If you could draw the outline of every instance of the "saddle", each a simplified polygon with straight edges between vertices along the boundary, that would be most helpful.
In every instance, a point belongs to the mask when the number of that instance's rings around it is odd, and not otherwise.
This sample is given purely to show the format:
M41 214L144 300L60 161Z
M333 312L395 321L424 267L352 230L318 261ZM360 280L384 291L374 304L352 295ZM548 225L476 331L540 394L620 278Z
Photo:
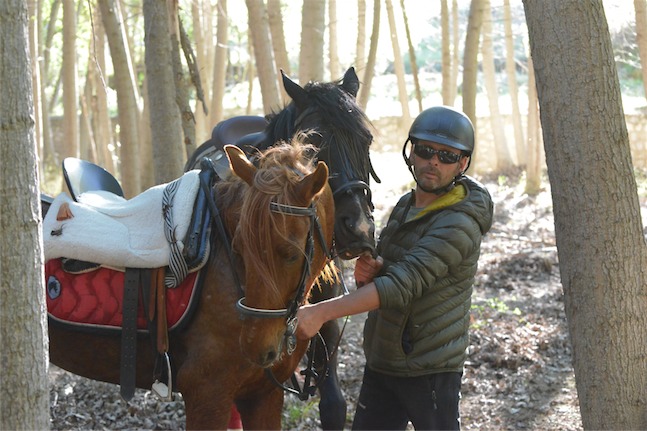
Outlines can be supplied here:
M121 396L128 401L134 395L137 333L143 331L150 335L157 358L154 373L153 392L165 400L172 400L171 368L168 353L168 332L188 321L200 288L199 270L207 261L210 248L211 217L208 202L211 187L217 176L212 164L204 162L200 171L194 169L171 183L154 187L130 200L125 200L119 183L109 172L89 162L68 157L63 163L64 175L71 197L63 192L54 199L41 195L44 214L43 229L49 314L51 322L85 330L120 330L122 342L121 373ZM84 293L61 295L62 290L70 291L80 285ZM93 316L93 322L80 316ZM97 287L92 294L89 285Z

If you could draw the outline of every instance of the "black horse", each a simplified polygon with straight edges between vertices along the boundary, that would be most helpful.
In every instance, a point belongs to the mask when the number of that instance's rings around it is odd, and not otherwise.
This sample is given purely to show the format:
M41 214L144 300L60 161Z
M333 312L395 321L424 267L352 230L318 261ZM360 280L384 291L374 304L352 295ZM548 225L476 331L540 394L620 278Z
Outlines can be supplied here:
M225 144L236 144L252 156L256 151L265 149L280 141L289 141L295 134L306 133L306 141L318 149L317 159L326 162L330 170L329 183L334 194L335 208L335 226L334 243L337 257L347 261L364 253L375 253L373 209L369 184L369 176L380 182L370 162L369 147L373 140L370 122L355 100L360 85L355 70L351 66L341 80L327 83L311 82L302 87L294 82L282 72L282 78L285 89L292 100L284 109L265 118L258 116L240 116L227 119L214 126L211 138L199 147L186 162L185 170L196 169L203 158L208 157L215 161L218 167L218 159L225 160L222 149ZM330 321L322 327L319 338L314 343L314 361L317 372L323 377L318 383L320 398L319 409L323 429L343 429L346 418L346 403L340 390L337 373L337 346L342 332L336 321ZM339 283L313 290L312 300L316 302L342 294L343 274Z

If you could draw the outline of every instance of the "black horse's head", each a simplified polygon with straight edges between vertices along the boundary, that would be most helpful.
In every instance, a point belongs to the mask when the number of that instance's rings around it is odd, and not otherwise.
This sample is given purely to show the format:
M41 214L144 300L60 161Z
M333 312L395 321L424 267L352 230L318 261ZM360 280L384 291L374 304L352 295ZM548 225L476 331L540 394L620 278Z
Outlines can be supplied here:
M311 82L302 87L283 74L283 83L286 91L293 101L279 114L270 116L269 130L274 130L274 138L281 134L291 136L298 133L306 133L308 142L318 148L318 159L327 163L330 172L329 183L334 194L335 208L335 250L342 259L350 259L366 252L375 253L375 227L372 213L373 207L369 185L369 176L380 182L373 170L369 156L369 147L373 139L370 123L365 114L356 101L356 96L359 89L359 81L354 69L350 67L341 80L327 83Z

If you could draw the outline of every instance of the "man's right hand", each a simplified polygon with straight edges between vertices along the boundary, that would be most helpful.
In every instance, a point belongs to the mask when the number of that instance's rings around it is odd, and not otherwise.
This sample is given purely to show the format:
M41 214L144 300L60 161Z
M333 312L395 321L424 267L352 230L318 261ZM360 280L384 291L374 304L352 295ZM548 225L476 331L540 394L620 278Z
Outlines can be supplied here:
M379 256L375 259L371 256L367 254L363 254L357 259L354 272L355 279L357 287L361 287L368 283L370 283L381 268L383 264L383 259Z

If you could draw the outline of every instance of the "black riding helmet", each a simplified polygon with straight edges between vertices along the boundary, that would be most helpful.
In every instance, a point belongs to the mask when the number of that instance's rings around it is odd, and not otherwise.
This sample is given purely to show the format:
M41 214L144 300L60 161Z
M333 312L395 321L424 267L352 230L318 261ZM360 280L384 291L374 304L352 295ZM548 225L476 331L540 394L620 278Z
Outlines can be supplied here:
M449 106L435 106L427 109L421 112L413 122L410 128L408 137L403 146L402 153L404 159L410 171L416 180L407 151L407 146L410 142L414 144L419 140L429 141L445 145L459 150L469 158L474 150L474 129L471 120L463 113ZM453 182L447 187L450 188L453 186ZM468 164L465 170L469 169L469 162ZM463 174L461 173L455 180ZM442 193L442 189L437 191Z

